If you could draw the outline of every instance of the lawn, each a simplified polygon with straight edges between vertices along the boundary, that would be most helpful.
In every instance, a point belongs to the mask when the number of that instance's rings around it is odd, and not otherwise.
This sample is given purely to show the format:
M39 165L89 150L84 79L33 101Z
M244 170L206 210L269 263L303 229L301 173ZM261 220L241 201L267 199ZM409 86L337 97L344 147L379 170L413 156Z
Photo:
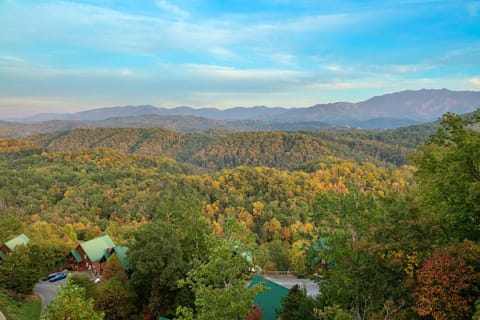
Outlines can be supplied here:
M33 295L25 296L22 300L17 300L8 295L5 291L0 291L0 309L8 320L29 320L40 319L41 309L41 300L39 296Z

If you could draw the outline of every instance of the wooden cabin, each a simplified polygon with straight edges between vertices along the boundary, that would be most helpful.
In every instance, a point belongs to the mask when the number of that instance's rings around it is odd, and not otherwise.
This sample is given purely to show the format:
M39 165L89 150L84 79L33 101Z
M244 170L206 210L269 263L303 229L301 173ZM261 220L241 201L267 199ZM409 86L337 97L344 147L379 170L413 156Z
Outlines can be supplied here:
M106 261L114 254L118 256L121 263L126 270L128 266L128 262L126 258L127 247L116 246L112 240L107 234L79 244L75 249L71 250L67 257L65 267L68 269L78 271L90 271L96 276L101 274Z
M13 251L14 251L17 246L22 245L27 245L29 241L29 238L23 233L9 240L3 244L0 248L0 263L4 260L5 260L8 255Z

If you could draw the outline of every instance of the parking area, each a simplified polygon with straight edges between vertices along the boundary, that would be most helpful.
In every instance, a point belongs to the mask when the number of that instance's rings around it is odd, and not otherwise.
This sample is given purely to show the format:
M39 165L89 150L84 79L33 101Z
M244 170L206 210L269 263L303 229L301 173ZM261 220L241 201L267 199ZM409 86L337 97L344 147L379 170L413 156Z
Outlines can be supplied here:
M287 276L281 277L283 276L277 276L273 277L269 276L264 277L280 285L289 289L293 287L294 285L298 285L302 288L305 288L307 292L307 295L314 297L318 295L319 293L319 288L317 284L311 280L307 279L300 279L295 277Z
M42 300L42 314L45 310L45 308L51 300L52 300L56 297L59 285L65 285L66 283L66 279L61 279L61 280L54 282L49 282L48 280L42 281L38 283L37 284L34 289L35 293L41 296Z

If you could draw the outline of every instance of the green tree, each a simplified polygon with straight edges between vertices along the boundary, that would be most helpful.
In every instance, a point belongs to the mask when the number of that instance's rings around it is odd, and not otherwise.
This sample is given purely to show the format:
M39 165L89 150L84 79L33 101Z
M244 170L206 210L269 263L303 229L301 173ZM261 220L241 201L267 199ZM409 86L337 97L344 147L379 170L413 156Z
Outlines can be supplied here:
M340 196L333 194L325 196L320 199L323 219L325 226L319 235L326 240L318 253L322 259L329 267L327 271L323 271L325 278L319 280L320 294L318 298L321 309L329 306L338 305L341 309L350 311L357 320L366 319L381 314L387 319L406 306L405 298L408 294L407 278L401 264L391 257L388 246L376 239L377 231L382 228L386 214L380 200L371 193L354 189Z
M263 269L267 270L282 271L286 271L290 269L290 265L288 244L284 243L280 240L276 240L271 242L263 243L259 246L256 255L256 261Z
M39 259L38 258L39 253L36 247L29 245L27 246L17 246L13 252L6 258L4 262L0 264L0 283L2 287L12 290L20 294L27 294L32 292L35 285L41 278L45 271L45 267L44 262Z
M478 129L478 122L480 118L480 110L471 117L464 117L448 113L444 115L441 121L441 126L425 145L420 146L412 158L418 167L416 174L420 187L420 195L424 208L433 212L436 216L447 237L447 241L468 239L476 241L480 240L480 133Z
M97 291L97 286L92 280L88 274L80 273L73 273L69 275L67 280L67 284L71 285L75 285L81 288L85 289L85 299L87 299L91 298L95 299Z
M68 284L64 286L59 286L57 297L47 305L44 315L42 316L42 320L64 320L68 319L83 320L101 320L105 318L102 312L98 312L94 310L94 304L93 299L85 299L85 289L73 284Z
M96 309L103 311L105 315L105 320L123 320L134 319L137 312L134 302L135 302L135 294L127 288L129 287L118 278L114 277L105 281L99 286L95 303Z
M283 320L291 320L300 319L311 320L315 320L314 313L314 309L315 303L313 299L307 296L305 288L300 288L299 285L294 285L289 291L287 296L284 297L281 302L281 307L276 311L279 318Z
M8 213L4 212L4 208L1 208L1 203L5 200L3 200L0 191L0 245L7 241L16 236L24 232L24 227L21 221L15 215Z
M480 320L480 298L478 298L475 303L475 311L472 317L472 320Z
M332 306L328 306L322 309L314 309L314 313L316 318L318 319L325 320L354 320L353 316L349 313L340 308L337 304Z
M221 320L242 319L252 311L251 307L257 294L264 289L260 286L254 286L249 289L246 285L249 278L248 270L251 266L242 254L235 252L235 248L232 248L229 243L221 240L211 239L210 246L211 250L207 261L203 263L199 262L197 266L190 271L186 280L179 281L182 286L186 286L192 289L195 295L195 306L194 310L187 306L177 308L177 315L178 319L192 319L205 320L216 319Z
M147 304L154 316L168 316L175 312L175 300L178 290L177 282L185 276L187 271L187 263L184 258L183 252L176 229L170 224L161 220L155 220L144 227L135 237L135 242L129 248L129 267L131 271L131 284L138 296L140 303L144 306Z

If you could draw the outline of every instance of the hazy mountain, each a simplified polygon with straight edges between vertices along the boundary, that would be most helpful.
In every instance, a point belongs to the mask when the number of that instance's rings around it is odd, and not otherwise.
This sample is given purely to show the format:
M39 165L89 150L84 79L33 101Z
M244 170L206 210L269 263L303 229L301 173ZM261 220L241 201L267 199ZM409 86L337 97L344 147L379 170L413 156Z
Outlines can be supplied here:
M307 119L311 121L322 121L328 123L358 125L362 122L372 123L372 120L376 120L384 126L375 128L387 128L394 127L393 123L397 122L403 125L436 120L444 113L449 112L460 114L471 112L480 106L480 92L472 91L451 91L446 89L436 90L429 90L423 89L415 91L410 90L374 97L365 101L357 103L340 102L328 104L320 104L312 107L292 110L285 112L278 119L288 119L291 121L299 121Z
M351 125L353 127L365 129L393 129L397 128L410 126L415 125L420 123L417 121L413 121L408 119L392 118L375 118L362 121L352 122Z
M435 120L448 111L460 114L471 112L480 106L480 92L472 91L459 91L423 89L414 91L410 90L374 97L358 103L340 102L325 104L321 104L306 108L271 108L263 106L249 107L239 107L223 110L211 108L194 109L189 107L165 108L159 108L149 105L113 107L89 110L71 114L42 114L18 120L22 122L35 122L55 120L82 121L103 121L113 118L128 126L140 126L147 121L149 126L154 126L155 121L158 126L174 125L176 130L187 131L194 131L215 128L226 128L236 130L274 130L283 129L281 124L291 129L293 127L302 129L305 124L310 123L309 128L319 125L323 128L334 125L387 129ZM140 117L152 114L165 117L178 116L188 116L204 118L203 120L188 118L183 118L185 123L181 124L182 118L172 118L135 119L118 120L119 118ZM107 123L95 123L99 126L113 126L110 119ZM253 123L233 123L229 121L254 121ZM75 127L89 127L94 124L82 124ZM301 125L286 125L286 123L304 123ZM228 121L224 123L214 121Z
M166 108L160 108L149 105L142 105L140 106L119 106L95 109L69 114L56 114L52 113L38 114L31 117L16 119L16 121L23 122L35 122L55 120L84 121L91 121L104 120L112 118L141 116L154 114L164 116L190 116L201 117L216 120L256 120L267 119L283 113L289 109L283 108L271 108L263 106L248 107L238 107L222 110L211 108L206 108L196 109L184 106L170 109Z
M38 114L28 118L17 119L17 121L26 122L35 122L55 120L81 121L98 120L104 120L109 118L138 116L148 114L155 114L159 108L149 105L142 105L140 106L125 106L109 107L89 110L70 114L58 114L50 113Z
M185 115L180 115L172 116L166 115L148 114L146 115L123 117L118 117L101 120L54 120L38 122L12 122L0 121L0 137L25 137L34 134L62 131L83 128L113 128L117 127L130 128L163 128L180 132L195 132L211 130L250 131L288 131L311 130L328 129L334 127L330 124L316 121L284 123L285 122L271 122L260 120L217 120L200 117Z

